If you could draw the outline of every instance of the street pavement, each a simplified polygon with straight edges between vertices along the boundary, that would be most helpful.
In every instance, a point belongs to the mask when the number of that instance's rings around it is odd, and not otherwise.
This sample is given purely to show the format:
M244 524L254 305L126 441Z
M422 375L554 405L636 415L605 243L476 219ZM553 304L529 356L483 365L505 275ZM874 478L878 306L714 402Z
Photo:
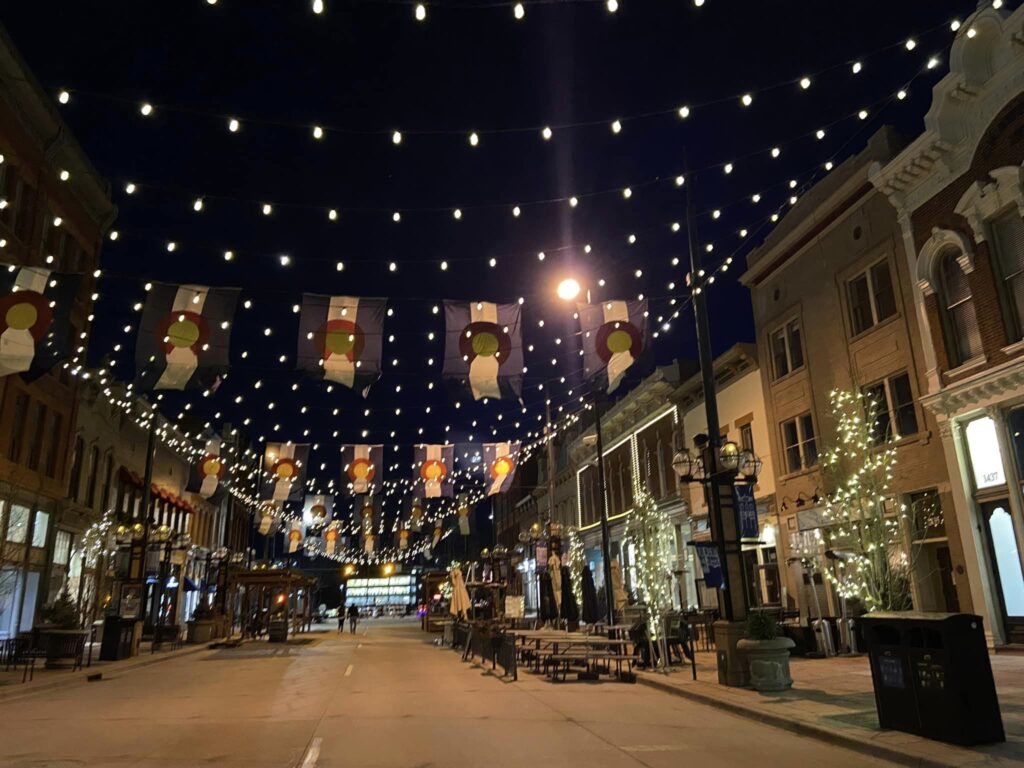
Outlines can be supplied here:
M210 650L127 671L106 670L102 682L81 683L0 702L0 767L5 768L69 768L83 766L147 768L195 768L199 766L244 766L248 768L502 767L506 766L614 768L630 766L790 766L817 763L834 768L883 766L887 763L642 686L611 682L553 684L524 671L517 682L504 681L478 666L462 662L458 653L434 647L413 621L365 621L355 636L327 631L305 635L284 646L252 641L236 649Z

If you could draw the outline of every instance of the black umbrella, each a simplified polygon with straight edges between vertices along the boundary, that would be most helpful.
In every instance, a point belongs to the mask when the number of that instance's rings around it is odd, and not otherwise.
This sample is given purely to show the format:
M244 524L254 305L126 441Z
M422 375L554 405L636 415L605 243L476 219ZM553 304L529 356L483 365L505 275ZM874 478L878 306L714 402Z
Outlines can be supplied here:
M572 586L572 582L570 570L568 566L564 565L561 568L561 617L567 621L575 623L579 621L579 611Z
M540 574L539 579L540 600L539 617L542 621L548 621L558 619L558 612L552 583L550 573L545 572Z
M602 614L599 607L597 594L592 572L589 567L584 566L583 570L582 587L582 618L584 623L593 624L601 620Z

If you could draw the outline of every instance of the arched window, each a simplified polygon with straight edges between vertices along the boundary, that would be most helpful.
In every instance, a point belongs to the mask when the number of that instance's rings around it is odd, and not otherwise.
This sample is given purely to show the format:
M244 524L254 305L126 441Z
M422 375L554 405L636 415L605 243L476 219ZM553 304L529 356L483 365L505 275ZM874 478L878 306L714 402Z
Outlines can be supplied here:
M950 248L941 253L939 267L940 289L939 296L942 309L944 334L950 360L953 365L959 365L984 353L977 321L976 312L968 279L960 261L960 251Z
M110 509L113 474L113 456L108 454L106 458L106 462L104 474L103 490L101 500L101 512L105 512Z
M81 473L84 450L84 442L82 437L77 437L75 441L73 458L69 481L69 488L68 495L70 499L77 500L80 492L80 485Z
M94 446L90 451L89 467L85 505L91 508L93 507L96 499L97 484L100 460L100 452L98 447Z

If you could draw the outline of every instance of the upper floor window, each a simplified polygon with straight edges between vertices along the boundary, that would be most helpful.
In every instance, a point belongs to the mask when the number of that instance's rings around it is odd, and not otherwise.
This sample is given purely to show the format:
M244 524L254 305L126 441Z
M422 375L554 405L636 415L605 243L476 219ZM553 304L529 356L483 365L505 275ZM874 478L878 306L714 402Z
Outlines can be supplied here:
M916 434L918 430L917 416L909 377L907 373L901 373L865 388L864 392L875 404L875 420L871 428L872 443L878 444L894 436L898 437Z
M1017 207L1015 206L1007 212L991 220L990 225L995 248L997 265L1002 285L1000 293L1006 313L1007 325L1010 336L1016 341L1024 337L1024 222Z
M45 471L47 475L52 478L56 478L61 453L60 449L61 445L61 436L63 421L62 415L57 412L51 413L50 432L46 450Z
M25 428L30 402L29 396L25 393L16 393L8 449L8 459L14 462L18 462L20 457Z
M77 501L79 497L82 465L84 458L84 441L82 437L77 437L75 441L69 483L69 497Z
M0 168L0 220L21 242L27 242L30 233L32 196L32 189L20 175L16 167L8 163L4 163Z
M47 408L42 402L36 402L32 410L32 419L29 427L28 436L27 467L34 471L39 469L44 439Z
M951 364L958 365L983 354L981 338L977 320L975 307L967 275L963 269L958 258L960 254L955 249L948 249L942 254L939 272L940 282L940 301L943 311L943 327Z
M802 367L804 363L802 346L801 329L799 320L793 320L776 330L770 335L770 345L773 362L773 369L774 379L778 379Z
M752 431L752 424L748 423L740 426L740 445L743 450L753 452L754 450Z
M848 281L847 288L852 334L857 335L896 314L896 303L888 260L882 260L863 271Z
M781 427L786 464L788 472L796 472L816 465L818 457L812 414L808 413L782 422Z
M100 461L100 452L98 446L93 446L90 451L89 458L89 466L87 478L87 483L85 503L90 508L94 507L96 497L99 467Z

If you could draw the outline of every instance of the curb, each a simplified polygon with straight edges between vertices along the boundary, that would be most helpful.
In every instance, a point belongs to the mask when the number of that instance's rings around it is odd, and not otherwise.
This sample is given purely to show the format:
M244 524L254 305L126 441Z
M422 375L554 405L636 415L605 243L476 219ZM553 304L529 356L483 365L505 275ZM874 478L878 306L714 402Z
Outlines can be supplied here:
M100 673L106 678L107 673L117 673L128 672L155 664L191 655L209 649L210 643L203 643L182 648L178 650L156 654L149 654L118 662L112 662L110 666L98 667L84 667L66 676L57 676L44 681L24 683L16 683L0 688L0 703L74 685L86 683L89 676Z
M743 717L794 733L845 748L857 752L915 768L960 768L963 763L941 761L889 746L879 744L798 720L791 719L722 700L707 694L675 686L640 674L637 679L641 684Z

